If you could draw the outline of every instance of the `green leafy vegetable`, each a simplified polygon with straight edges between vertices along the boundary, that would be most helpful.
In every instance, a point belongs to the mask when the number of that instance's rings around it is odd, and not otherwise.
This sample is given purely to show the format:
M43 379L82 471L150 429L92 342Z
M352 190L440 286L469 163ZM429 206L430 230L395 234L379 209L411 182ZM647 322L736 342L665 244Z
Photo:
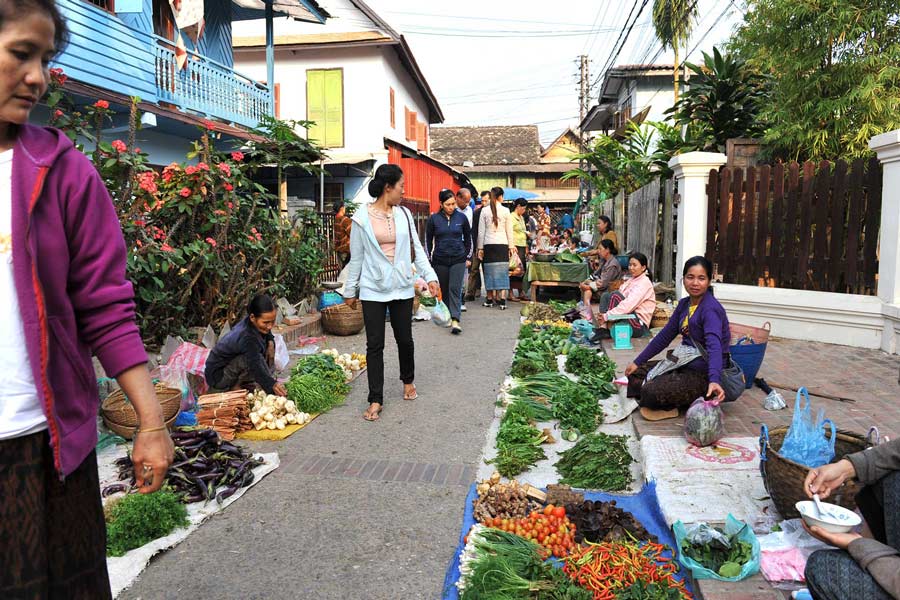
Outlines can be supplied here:
M562 453L555 467L562 477L560 482L578 488L611 491L620 491L626 489L632 480L631 469L632 458L628 450L628 437L623 435L609 435L598 432L583 437L570 449Z
M582 347L578 347L571 350L567 356L565 366L566 371L574 375L581 377L600 372L603 368L604 364L600 356L596 351L589 348Z
M615 596L615 600L682 600L682 592L676 588L670 587L666 583L653 582L649 583L642 580L639 580L629 586L616 591Z
M496 440L497 456L487 464L495 464L498 471L502 476L513 477L547 456L540 446L545 440L544 436L530 423L530 409L523 404L515 403L508 406L499 426Z
M565 384L559 386L551 399L554 415L559 421L562 427L578 429L582 433L594 432L603 421L604 413L598 402L595 394L585 386L572 382L567 379Z
M718 528L713 528L727 538L727 545L723 540L714 538L703 544L692 543L686 538L681 541L681 550L684 555L694 560L704 567L724 577L735 577L739 576L744 565L752 559L752 545L739 539L740 531L729 536Z
M301 359L292 371L292 374L286 385L289 400L293 401L299 410L309 413L319 413L324 412L343 402L350 389L346 383L343 369L328 355L317 354Z
M576 307L576 301L573 300L564 302L551 299L548 302L549 306L555 310L560 314L563 314Z
M188 526L187 509L176 495L168 491L159 491L151 494L132 494L123 498L110 509L107 525L107 556L121 556L130 550L140 547L156 539L167 535L177 528Z

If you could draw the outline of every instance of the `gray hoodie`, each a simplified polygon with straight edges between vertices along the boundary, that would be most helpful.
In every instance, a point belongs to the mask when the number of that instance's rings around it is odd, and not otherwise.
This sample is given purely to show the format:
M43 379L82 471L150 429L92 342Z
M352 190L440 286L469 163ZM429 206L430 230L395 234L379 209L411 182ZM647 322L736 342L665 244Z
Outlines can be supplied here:
M848 551L861 567L867 571L884 590L894 598L900 600L900 550L872 539L861 538L849 543ZM865 485L873 483L893 472L900 471L900 438L851 455L846 457L853 465L859 481Z

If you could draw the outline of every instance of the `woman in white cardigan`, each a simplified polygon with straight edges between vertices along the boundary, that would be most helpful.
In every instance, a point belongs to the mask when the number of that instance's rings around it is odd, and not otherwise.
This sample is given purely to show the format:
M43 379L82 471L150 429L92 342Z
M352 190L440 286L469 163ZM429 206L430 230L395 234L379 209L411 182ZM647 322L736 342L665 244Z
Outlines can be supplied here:
M404 384L404 400L414 400L418 397L414 383L414 346L412 334L412 313L416 275L413 271L413 263L419 275L427 281L431 294L436 297L440 295L438 279L428 260L415 229L413 220L408 210L400 206L404 192L404 179L402 170L395 164L380 165L368 187L368 191L375 201L354 213L350 239L351 256L344 293L348 305L355 310L357 297L362 303L367 341L367 366L369 389L369 407L363 415L366 420L373 421L378 420L384 403L384 376L385 312L389 310L392 328L398 347L400 367L400 378Z
M485 307L492 307L496 304L503 310L507 309L506 298L510 286L509 273L509 261L516 252L512 220L508 209L502 205L503 199L503 188L495 187L490 190L490 205L481 210L477 241L478 257L482 265L486 294Z

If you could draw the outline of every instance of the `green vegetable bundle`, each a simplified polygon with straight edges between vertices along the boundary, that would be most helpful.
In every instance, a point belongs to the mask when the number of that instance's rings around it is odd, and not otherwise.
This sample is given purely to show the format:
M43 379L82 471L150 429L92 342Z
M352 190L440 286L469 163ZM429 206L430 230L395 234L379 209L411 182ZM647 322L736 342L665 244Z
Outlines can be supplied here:
M487 463L494 464L501 475L511 478L520 473L546 456L541 445L545 440L544 436L531 424L530 415L530 409L523 404L513 403L507 409L501 421L496 440L497 457Z
M720 528L712 528L728 538L729 548L715 538L704 544L695 544L684 538L681 542L681 550L684 555L694 560L701 565L723 577L729 578L738 577L741 573L743 566L752 559L753 550L751 544L739 539L740 531L728 537Z
M600 356L596 351L589 348L582 347L578 347L571 350L566 357L565 370L569 373L581 377L600 372L603 368L604 364Z
M107 526L107 556L121 556L130 550L140 547L154 540L167 535L179 527L185 527L189 524L186 507L175 494L168 491L159 491L151 494L141 494L137 493L126 496L114 504L108 513Z
M289 400L293 401L300 411L310 413L322 413L343 402L350 389L345 380L344 370L328 355L317 354L301 359L294 368L291 376L286 385Z
M579 376L580 381L587 384L592 387L599 388L601 383L611 383L616 377L616 363L606 355L598 356L599 363L593 361L593 359L589 359L594 366L594 370L585 372ZM616 393L614 384L612 387L612 393Z
M577 304L575 300L569 301L559 301L552 299L548 300L548 305L555 310L561 315L576 307Z
M568 250L566 250L557 254L555 259L557 262L561 262L577 264L582 263L583 261L582 257Z
M615 592L615 600L681 600L683 597L682 593L678 588L670 587L665 583L661 582L647 582L640 580L627 587L620 589Z
M544 372L557 372L555 350L549 341L542 341L536 337L520 341L516 348L513 359L510 373L513 378L522 378Z
M592 433L603 422L604 414L593 391L582 385L567 380L565 384L559 386L551 398L554 416L559 420L562 427L578 429L582 433Z
M628 450L628 437L623 435L609 435L598 432L583 437L570 449L562 453L555 467L562 477L560 482L576 488L610 491L620 491L626 489L632 480L631 469L632 458Z

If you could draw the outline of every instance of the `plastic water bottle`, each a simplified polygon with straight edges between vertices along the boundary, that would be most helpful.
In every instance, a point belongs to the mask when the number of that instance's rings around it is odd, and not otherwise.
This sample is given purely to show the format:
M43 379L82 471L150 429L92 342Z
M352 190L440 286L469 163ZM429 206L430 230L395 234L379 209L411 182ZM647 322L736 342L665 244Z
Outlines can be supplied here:
M666 300L666 305L668 310L672 310L673 308L673 303L671 299L672 298L670 298Z

